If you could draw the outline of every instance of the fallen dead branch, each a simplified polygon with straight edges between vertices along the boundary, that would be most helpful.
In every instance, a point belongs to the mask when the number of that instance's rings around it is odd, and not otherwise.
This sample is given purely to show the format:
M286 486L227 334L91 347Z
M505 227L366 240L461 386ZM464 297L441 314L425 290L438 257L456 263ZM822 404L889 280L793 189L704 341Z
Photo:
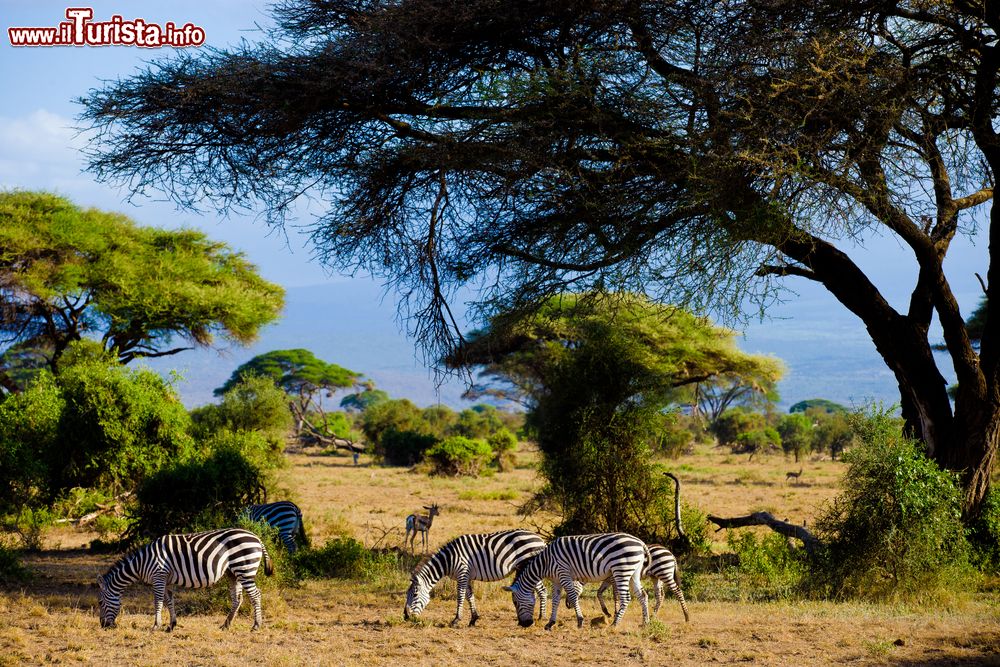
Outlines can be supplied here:
M803 526L776 519L769 512L756 512L746 516L726 518L709 515L708 520L719 526L716 532L726 528L732 528L763 525L778 533L801 541L809 554L812 555L818 547L822 545L821 541Z

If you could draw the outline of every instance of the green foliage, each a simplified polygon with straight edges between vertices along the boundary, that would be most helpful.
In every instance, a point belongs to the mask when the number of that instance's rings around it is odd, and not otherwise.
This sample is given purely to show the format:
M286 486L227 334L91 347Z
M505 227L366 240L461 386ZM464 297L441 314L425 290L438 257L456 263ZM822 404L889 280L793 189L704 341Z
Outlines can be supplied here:
M224 394L219 404L202 406L191 411L193 436L199 440L206 440L222 432L237 433L254 433L265 439L271 452L271 458L279 457L285 446L285 439L292 425L292 416L288 408L288 401L285 393L270 378L247 374Z
M60 419L66 403L55 380L49 373L44 373L22 393L10 395L0 405L0 513L14 512L24 504L34 506L54 496L55 492L50 488L47 452L56 450L60 441Z
M829 414L848 414L848 409L843 405L827 399L815 398L817 399L809 399L797 402L789 408L789 413L803 413L812 410L817 409Z
M413 465L423 457L424 452L438 440L422 411L410 401L405 398L377 403L364 412L362 423L362 429L376 459L391 465Z
M810 409L806 414L817 421L817 425L813 431L813 451L828 452L834 460L855 443L855 434L847 415L835 412L829 413Z
M389 553L378 553L368 549L360 542L350 537L342 536L326 542L322 547L298 550L294 556L294 565L301 576L312 578L345 578L365 580L372 580L393 570L397 565L396 557Z
M28 569L24 567L20 560L18 551L10 546L6 541L0 540L0 585L10 585L22 583L26 581L30 578L31 574Z
M973 563L981 570L995 575L1000 574L1000 491L994 486L990 490L985 499L980 516L968 527L968 539L972 548L971 555Z
M294 395L305 393L311 394L321 390L330 391L352 386L360 378L359 374L332 363L318 359L311 351L303 349L288 349L286 350L275 350L256 356L236 369L225 384L215 390L215 395L223 395L231 390L249 376L258 376L267 378L288 393Z
M687 553L698 556L709 555L712 549L712 528L708 520L708 515L697 507L682 501L681 508L681 516L684 529L685 540L680 540L680 537L675 535L674 542L682 541ZM682 550L676 550L678 554Z
M800 593L807 576L809 564L802 549L794 549L783 535L771 532L764 534L760 539L751 531L728 531L727 544L737 558L737 564L724 571L726 578L736 585L742 600L747 601L781 600L793 597Z
M755 430L766 428L766 420L763 414L748 411L741 408L732 408L724 412L710 427L720 445L733 447L737 445L740 436Z
M52 511L44 507L37 507L33 508L24 506L14 515L8 516L5 522L4 529L17 534L21 541L23 548L30 551L41 551L43 544L43 532L52 525L57 517Z
M457 420L451 431L454 434L474 439L479 438L485 438L505 427L505 423L501 420L499 412L495 407L487 405L479 405L474 409L464 409L458 415Z
M812 440L813 422L810 416L802 413L791 413L780 418L777 427L777 431L780 437L782 448L786 454L793 454L797 462L800 457L808 453L812 446Z
M198 530L229 525L244 507L262 501L266 478L261 469L235 448L223 448L213 452L204 458L193 458L172 464L146 479L139 487L136 494L136 507L131 511L134 522L130 532L132 538Z
M483 468L494 456L494 451L485 441L478 439L472 439L462 436L451 436L437 443L425 452L425 458L433 464L433 473L450 476L477 476L481 473Z
M661 427L656 435L654 447L658 453L673 459L679 458L682 454L688 450L695 437L695 433L674 414L664 416Z
M435 435L408 430L398 431L390 428L380 439L374 451L374 458L388 465L401 466L413 466L424 458L426 452L437 443L438 439Z
M518 445L518 441L515 435L505 428L501 428L490 435L487 439L487 443L494 453L494 458L493 462L500 471L505 472L511 470L515 467L515 458L514 453Z
M0 332L45 352L54 369L67 346L87 333L100 333L104 350L113 351L123 363L148 354L171 354L188 348L170 346L177 337L189 345L208 346L216 335L243 345L252 341L262 326L276 319L283 303L283 289L262 279L244 256L194 230L166 230L138 226L123 215L76 207L66 199L47 193L11 191L0 193L0 269L8 296L24 316L0 320Z
M387 392L369 387L360 392L349 394L343 397L340 403L340 407L350 411L362 412L366 411L371 407L379 403L390 400L390 396Z
M961 521L960 494L956 476L941 469L924 455L919 444L902 436L901 421L882 409L874 408L870 413L853 415L852 424L861 442L844 456L849 465L843 481L843 490L817 521L818 534L829 545L816 580L835 596L881 599L897 597L919 597L945 587L953 589L961 587L967 566L968 548Z
M740 433L736 440L734 447L734 452L745 453L765 453L775 450L781 446L781 439L777 430L769 426L763 427Z
M191 451L193 443L188 433L191 419L168 382L149 369L132 370L98 361L88 361L64 367L57 380L65 406L60 417L59 436L46 453L50 476L49 490L52 495L76 486L96 487L118 491L132 490L144 478L167 463L183 457Z

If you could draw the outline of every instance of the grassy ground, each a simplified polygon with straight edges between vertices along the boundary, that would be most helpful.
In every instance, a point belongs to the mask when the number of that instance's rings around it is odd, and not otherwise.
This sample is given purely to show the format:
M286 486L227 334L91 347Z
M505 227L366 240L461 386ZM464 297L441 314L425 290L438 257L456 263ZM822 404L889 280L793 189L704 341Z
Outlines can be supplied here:
M578 630L571 610L560 609L560 624L551 632L517 627L510 599L497 583L477 586L481 618L476 628L448 628L454 613L454 585L442 585L419 623L404 623L401 614L408 577L403 571L374 582L313 581L283 592L264 589L265 630L251 635L248 609L244 609L228 633L217 629L224 616L215 597L197 592L179 592L179 625L173 634L150 632L152 602L149 588L130 588L117 631L100 631L97 620L95 577L115 559L79 549L95 535L64 530L49 535L50 550L26 559L35 576L26 586L0 591L0 664L93 663L121 665L170 664L325 664L508 665L757 663L771 665L838 664L1000 664L1000 595L996 590L958 601L948 608L913 608L856 604L691 602L692 621L685 625L677 603L667 600L653 624L643 629L638 604L633 604L618 630L593 622ZM508 473L472 480L431 478L405 470L351 465L351 458L305 453L293 454L280 482L303 509L314 544L338 534L351 534L371 546L399 546L405 515L435 501L443 508L430 533L431 548L460 533L530 525L515 510L538 485L528 452L520 455L525 465ZM790 521L811 523L823 502L835 494L842 468L837 462L809 460L797 465L778 456L752 461L707 449L675 463L686 501L709 513L726 516L764 509ZM591 589L583 604L588 620L601 616ZM803 468L799 484L785 483L785 474ZM542 525L551 518L535 516L532 521Z

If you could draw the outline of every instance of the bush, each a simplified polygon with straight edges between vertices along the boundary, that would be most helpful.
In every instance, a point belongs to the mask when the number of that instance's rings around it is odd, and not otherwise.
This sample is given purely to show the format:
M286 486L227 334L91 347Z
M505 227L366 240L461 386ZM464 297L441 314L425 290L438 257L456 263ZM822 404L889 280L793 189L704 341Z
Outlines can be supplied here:
M505 428L501 428L488 437L487 442L494 454L493 464L502 472L510 471L516 466L515 456L515 451L518 445L518 441L515 435Z
M19 583L26 581L30 576L29 572L20 561L17 551L1 541L0 543L0 584L7 585Z
M725 446L735 446L740 435L765 428L766 422L764 415L739 408L730 408L717 418L712 424L710 429L715 435L720 445Z
M806 413L819 424L813 429L813 439L812 450L819 452L828 452L834 461L855 442L854 432L847 416L840 413L827 413L811 409Z
M244 507L264 500L265 478L259 467L249 460L238 450L227 448L214 452L204 459L193 459L172 465L147 478L140 486L136 495L136 505L132 512L134 523L128 534L132 540L142 536L153 537L169 533L188 532L230 525Z
M396 558L390 554L374 552L368 549L360 542L350 537L337 537L327 542L322 547L311 549L303 549L296 552L293 558L296 570L302 577L325 578L345 578L371 580L394 569L397 564Z
M422 459L425 451L436 443L439 439L422 411L408 399L382 401L375 404L365 411L362 422L362 429L376 459L390 465L414 465Z
M800 457L808 453L812 446L813 420L805 414L795 413L782 416L777 425L777 430L781 440L781 446L786 454L793 454L796 462L800 461Z
M473 409L465 409L458 414L456 422L452 430L452 434L464 436L471 439L484 439L506 427L500 417L499 412L495 407L488 405L478 405Z
M192 433L197 440L205 440L222 431L237 432L257 432L269 441L271 449L279 454L283 451L286 437L293 423L286 393L270 378L250 374L243 377L230 389L224 393L219 404L202 406L191 411Z
M36 508L24 507L17 514L8 516L5 522L5 530L16 533L20 539L24 549L31 551L41 551L43 544L43 532L54 523L56 517L49 509L41 507Z
M961 585L967 571L968 546L960 518L960 492L956 477L938 466L924 455L918 443L902 436L900 421L881 409L873 409L870 415L852 415L852 425L861 443L845 455L848 467L843 483L843 491L819 518L817 525L819 536L827 542L828 548L819 565L818 582L825 586L825 592L840 597L860 597L878 599L915 596Z
M1000 494L994 486L989 492L983 504L981 516L968 528L968 539L972 548L971 553L973 563L982 571L1000 575Z
M469 476L478 476L482 471L483 466L493 458L494 452L487 443L482 440L475 440L461 436L451 436L436 444L425 452L425 458L433 464L433 474L452 476L464 475Z
M59 425L65 402L54 378L47 371L22 393L10 395L0 405L0 514L16 512L23 506L36 506L48 500L55 494L50 488L48 457L46 453L56 448L60 436Z
M260 469L267 469L280 467L285 464L282 448L276 446L275 441L267 437L261 431L245 431L233 432L224 429L212 435L202 445L203 451L209 453L222 450L230 450L238 452L245 458Z
M808 571L808 564L803 550L792 548L784 536L771 532L758 539L753 532L745 531L741 532L729 531L727 535L727 544L737 558L737 564L725 571L726 578L736 585L742 599L746 601L758 601L788 599L800 591Z
M739 453L750 453L751 455L759 453L766 453L778 449L781 445L781 439L779 433L773 427L765 427L741 433L737 438L733 448L734 452Z
M427 450L434 446L438 441L434 435L424 434L414 431L398 431L391 429L383 435L374 455L384 464L399 466L410 466L414 465L423 459Z

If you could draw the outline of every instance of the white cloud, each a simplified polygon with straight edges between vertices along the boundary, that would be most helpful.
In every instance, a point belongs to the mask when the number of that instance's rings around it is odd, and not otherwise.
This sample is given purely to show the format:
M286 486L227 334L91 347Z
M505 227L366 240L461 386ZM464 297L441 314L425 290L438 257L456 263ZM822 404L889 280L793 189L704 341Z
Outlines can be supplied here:
M89 190L93 185L93 180L82 173L83 159L81 151L87 139L73 127L74 120L43 109L37 109L25 115L18 117L0 116L0 187L55 190L69 194Z

